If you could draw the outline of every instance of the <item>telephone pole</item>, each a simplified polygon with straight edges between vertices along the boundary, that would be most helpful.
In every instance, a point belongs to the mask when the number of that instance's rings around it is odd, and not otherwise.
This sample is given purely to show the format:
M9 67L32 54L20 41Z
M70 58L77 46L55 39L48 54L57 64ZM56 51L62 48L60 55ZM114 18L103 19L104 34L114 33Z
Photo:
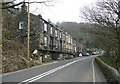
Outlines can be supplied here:
M28 69L30 66L30 9L29 11L30 7L29 8L30 4L29 6L29 0L28 1L28 26L27 39L27 52L28 64Z

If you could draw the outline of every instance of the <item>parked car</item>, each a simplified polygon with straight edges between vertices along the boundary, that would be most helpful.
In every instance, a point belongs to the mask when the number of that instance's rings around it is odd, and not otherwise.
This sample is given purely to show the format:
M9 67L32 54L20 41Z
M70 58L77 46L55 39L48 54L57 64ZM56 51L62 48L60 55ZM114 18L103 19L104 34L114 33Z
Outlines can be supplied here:
M79 57L82 57L82 53L79 53Z
M96 55L96 52L92 52L92 55Z
M94 51L96 52L92 52L92 55L99 55L101 53L98 51Z
M57 59L60 60L60 58Z
M88 53L82 53L82 56L90 56L90 54Z

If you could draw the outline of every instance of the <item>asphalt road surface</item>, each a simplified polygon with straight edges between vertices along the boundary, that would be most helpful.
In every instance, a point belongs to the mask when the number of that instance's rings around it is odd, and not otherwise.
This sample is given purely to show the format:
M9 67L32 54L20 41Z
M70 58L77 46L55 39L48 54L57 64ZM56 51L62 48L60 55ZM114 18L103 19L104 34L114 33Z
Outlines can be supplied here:
M106 80L104 76L100 70L98 66L94 61L95 56L91 56L87 57L80 57L69 60L63 61L57 61L49 64L37 66L29 69L22 70L15 72L9 73L2 75L2 82L16 82L16 84L22 84L36 82L106 82Z

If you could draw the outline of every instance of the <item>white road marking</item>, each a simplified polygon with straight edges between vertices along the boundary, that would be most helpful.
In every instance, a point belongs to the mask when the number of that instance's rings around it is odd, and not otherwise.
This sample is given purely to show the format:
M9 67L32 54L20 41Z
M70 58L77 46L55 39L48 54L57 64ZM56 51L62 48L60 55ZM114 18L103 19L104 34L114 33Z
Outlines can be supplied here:
M94 58L92 62L93 72L93 83L95 84L95 71L94 62Z
M82 58L84 59L79 59L72 62L66 64L58 67L50 70L41 74L31 78L25 80L17 84L23 84L23 83L27 84L31 82L33 82L44 77L57 71L70 65L81 60L89 59L87 58Z
M29 68L24 69L16 71L3 74L0 75L4 76L16 73L29 70L39 67L40 67L53 64L58 63L57 61L49 63L48 63L36 66Z

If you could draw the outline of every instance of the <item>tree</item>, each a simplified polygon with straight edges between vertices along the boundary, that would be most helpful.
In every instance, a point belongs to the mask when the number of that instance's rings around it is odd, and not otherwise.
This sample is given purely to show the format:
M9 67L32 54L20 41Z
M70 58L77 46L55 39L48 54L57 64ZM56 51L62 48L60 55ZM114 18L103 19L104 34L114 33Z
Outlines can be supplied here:
M27 0L24 0L20 2L14 2L17 0L13 0L6 2L6 0L4 1L5 0L1 1L0 0L0 5L2 5L0 8L1 9L5 9L14 14L15 14L12 10L11 12L11 8L13 10L14 9L15 10L19 10L19 6L21 6L23 4L43 4L47 6L53 6L50 4L54 2L52 0L48 0L38 1L33 1L29 2L31 1L27 2Z
M109 52L111 52L113 61L115 64L115 66L118 70L120 63L120 7L119 3L114 0L104 0L100 1L102 2L98 1L95 6L91 8L89 7L85 7L83 11L82 10L83 16L83 18L90 22L94 24L95 26L94 28L90 28L92 29L89 31L93 33L95 37L94 39L97 44L99 44L99 46Z
M25 68L23 64L24 62L27 67L27 65L29 66L28 62L29 58L26 57L27 48L26 47L26 43L25 43L21 43L21 41L24 42L24 41L26 42L26 40L23 39L25 38L26 38L28 17L27 14L27 7L24 5L28 4L32 4L34 3L45 4L46 6L50 6L46 3L52 2L52 0L46 0L39 2L41 1L35 2L36 1L32 2L25 2L29 0L25 0L21 2L14 2L15 0L11 2L3 2L8 0L2 0L2 3L1 0L0 1L0 11L2 10L2 12L1 11L0 13L2 13L2 33L3 35L2 34L3 43L2 41L3 48L2 46L3 50L2 52L3 54L3 59L1 60L4 60L3 64L3 68L5 65L5 68L7 63L7 68L11 69L12 67L9 65L13 64L11 65L17 64L15 65L19 68L18 69L23 68ZM36 16L30 13L31 19L35 21L31 21L31 27L29 28L34 28L35 31L37 28L41 29L39 27L40 23L40 19ZM31 37L30 40L31 41L31 39L33 40L33 38L38 38L37 36L41 34L37 34L40 32L31 31L30 34ZM39 39L33 41L35 42L37 42L31 47L31 44L30 47L31 52L32 52L31 48L35 47L36 47L37 43L38 43ZM25 30L23 32L22 28L20 30L19 28L20 22L23 23L24 21L24 24L22 24L22 27L24 27ZM18 61L12 61L14 60L20 60ZM20 68L19 65L19 64L21 64ZM23 40L21 40L21 38L22 37ZM35 34L32 33L35 32ZM33 42L31 42L29 42L31 43ZM4 59L5 57L5 61ZM19 8L20 7L22 8ZM9 59L11 60L8 60ZM10 62L12 63L9 63Z

